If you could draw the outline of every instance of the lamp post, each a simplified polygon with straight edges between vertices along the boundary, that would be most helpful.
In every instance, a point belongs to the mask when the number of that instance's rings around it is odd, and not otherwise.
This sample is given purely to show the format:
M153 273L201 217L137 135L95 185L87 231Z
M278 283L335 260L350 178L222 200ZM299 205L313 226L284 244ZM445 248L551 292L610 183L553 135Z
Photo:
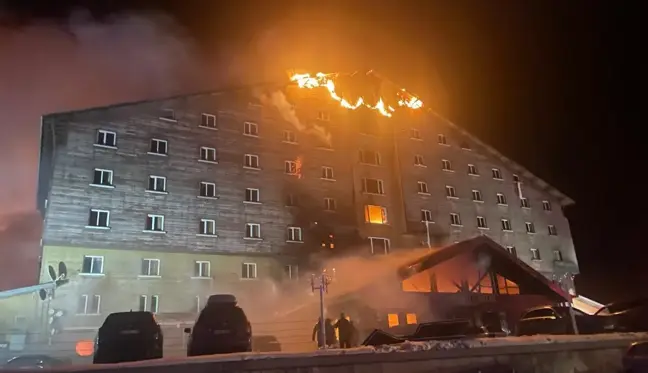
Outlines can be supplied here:
M577 296L573 285L574 281L575 275L569 272L567 272L560 277L558 281L562 288L567 291L570 297L568 304L569 312L572 325L575 335L578 335L579 333L578 327L576 322L575 313L573 307L573 302L572 297ZM569 283L565 284L565 280L569 279Z
M324 320L324 292L328 293L328 285L332 282L332 277L326 273L326 270L323 270L321 274L317 277L313 273L311 276L311 283L312 291L315 292L316 288L319 292L320 302L320 322L319 343L324 348L326 348L326 330Z

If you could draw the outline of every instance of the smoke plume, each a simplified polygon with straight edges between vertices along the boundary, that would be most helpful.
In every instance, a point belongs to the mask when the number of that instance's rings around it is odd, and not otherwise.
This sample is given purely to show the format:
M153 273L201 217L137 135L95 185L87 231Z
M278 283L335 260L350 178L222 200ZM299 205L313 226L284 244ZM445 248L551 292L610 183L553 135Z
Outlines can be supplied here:
M0 137L0 206L2 214L35 209L35 191L38 156L40 116L44 114L166 96L203 89L207 86L213 86L229 72L212 67L201 58L194 43L172 19L161 14L122 14L101 22L92 19L88 13L81 11L73 14L66 23L38 22L17 28L0 27L0 112L2 116L0 127L4 135Z

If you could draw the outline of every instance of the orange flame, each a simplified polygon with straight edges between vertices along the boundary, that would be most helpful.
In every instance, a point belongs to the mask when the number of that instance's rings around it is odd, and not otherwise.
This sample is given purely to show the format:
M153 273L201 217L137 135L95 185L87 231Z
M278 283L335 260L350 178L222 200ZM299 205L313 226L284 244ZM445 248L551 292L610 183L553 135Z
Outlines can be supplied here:
M373 105L365 102L364 98L359 97L354 104L350 102L336 93L335 79L338 74L327 74L319 72L313 76L309 74L296 74L291 77L291 81L296 82L299 88L314 89L314 88L323 87L327 89L330 95L335 101L339 102L341 106L347 109L354 110L362 106L378 111L382 115L386 117L391 117L395 109L385 103L382 97ZM402 107L404 106L413 109L420 109L423 105L421 100L403 89L397 93L399 100L398 105Z

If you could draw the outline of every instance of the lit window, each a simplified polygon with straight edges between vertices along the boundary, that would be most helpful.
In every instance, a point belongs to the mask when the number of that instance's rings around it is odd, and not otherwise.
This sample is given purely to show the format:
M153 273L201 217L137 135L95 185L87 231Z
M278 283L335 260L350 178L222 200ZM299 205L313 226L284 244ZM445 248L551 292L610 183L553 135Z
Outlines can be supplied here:
M522 208L530 208L530 204L528 199L524 197L520 198L520 203Z
M472 164L469 164L468 167L468 173L469 175L478 176L479 174L478 170L476 166Z
M422 155L415 155L414 158L414 164L417 166L425 166L424 160Z
M257 267L256 263L242 263L242 276L240 276L244 279L256 279L257 277Z
M213 163L217 162L216 152L216 148L205 147L201 147L200 150L200 161L207 162L213 162Z
M493 179L502 180L503 180L502 175L500 170L496 168L493 168L492 171L492 175Z
M530 234L537 232L535 230L534 224L531 222L526 222L525 224L527 233L531 233Z
M155 139L151 139L149 151L148 153L150 154L159 155L167 155L168 151L168 142L165 140L157 139L153 138Z
M200 221L199 230L199 234L204 235L214 235L216 234L215 227L215 220L211 219L201 219Z
M438 143L443 145L447 145L447 140L445 135L443 134L438 134Z
M483 202L482 195L480 191L478 190L472 190L472 197L473 201L478 202Z
M141 271L140 275L145 276L159 276L160 274L160 260L158 259L142 259L142 263Z
M548 234L552 236L557 236L557 230L555 226L553 225L548 225Z
M418 184L418 193L421 194L429 194L429 191L427 183L422 181L419 181Z
M452 171L452 166L450 161L448 160L443 159L442 162L442 169L445 171Z
M542 202L543 206L543 210L546 211L552 211L552 207L550 202L546 200Z
M116 139L117 135L115 132L103 130L98 130L95 145L97 146L104 147L108 147L112 148L116 147Z
M501 219L501 224L503 232L504 231L512 231L512 229L510 221L507 219Z
M288 241L297 242L301 242L303 241L302 234L302 229L299 227L288 227L287 230L287 239Z
M460 215L456 213L450 213L450 221L451 225L456 226L460 226L462 225Z
M539 250L535 248L531 248L530 250L531 254L531 259L535 261L541 260L541 258Z
M92 184L90 185L97 186L102 186L113 187L113 171L111 170L101 169L95 168L94 171Z
M378 224L388 224L387 215L387 211L385 207L378 206L374 205L365 205L365 220L367 223Z
M407 324L417 324L417 315L413 313L407 313L406 316L406 320Z
M247 223L246 226L246 231L245 238L255 239L259 239L261 238L260 231L260 224L256 223Z
M449 198L457 198L456 189L452 186L446 186L445 188L446 192L446 196Z
M245 194L245 202L255 203L259 203L260 201L260 193L259 189L251 188L247 188Z
M246 154L245 153L244 160L244 167L254 169L259 169L259 159L258 155Z
M215 115L203 113L201 117L201 123L200 127L215 129L217 128L217 124L216 117Z
M432 214L430 210L421 209L421 221L424 222L433 222Z
M477 216L477 227L482 229L486 229L487 227L486 219L485 218L481 216Z
M258 137L258 126L256 123L250 122L244 122L244 135L248 136L257 137Z
M394 313L390 313L389 315L388 313L388 326L389 328L394 327L399 325L399 318L398 314Z

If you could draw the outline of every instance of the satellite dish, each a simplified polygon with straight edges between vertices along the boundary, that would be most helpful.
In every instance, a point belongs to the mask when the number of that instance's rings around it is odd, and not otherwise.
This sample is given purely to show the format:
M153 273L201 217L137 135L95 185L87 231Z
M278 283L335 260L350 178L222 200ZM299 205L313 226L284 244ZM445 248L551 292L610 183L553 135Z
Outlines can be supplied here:
M67 278L67 272L68 274L67 267L64 262L59 262L58 265L58 272L60 277L61 275L61 279L63 279Z
M47 291L46 293L45 289L40 289L39 292L39 297L44 301L47 297Z
M56 271L55 270L53 266L49 265L48 268L49 276L51 277L51 281L56 281L57 277Z
M49 309L48 311L48 315L53 316L55 312L55 310L53 309Z

